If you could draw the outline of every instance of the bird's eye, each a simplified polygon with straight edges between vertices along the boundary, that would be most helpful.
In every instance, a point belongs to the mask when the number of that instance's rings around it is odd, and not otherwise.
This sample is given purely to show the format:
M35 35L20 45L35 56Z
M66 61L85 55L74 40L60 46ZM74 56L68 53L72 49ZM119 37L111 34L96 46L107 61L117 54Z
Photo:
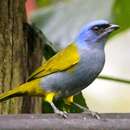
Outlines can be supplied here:
M93 29L94 31L98 31L99 29L99 27L98 26L94 26Z

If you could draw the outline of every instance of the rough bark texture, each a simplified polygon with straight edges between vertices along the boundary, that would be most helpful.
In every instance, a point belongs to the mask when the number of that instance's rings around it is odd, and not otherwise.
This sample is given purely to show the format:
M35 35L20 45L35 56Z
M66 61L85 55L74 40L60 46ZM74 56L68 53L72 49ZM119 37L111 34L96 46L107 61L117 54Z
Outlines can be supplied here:
M59 116L52 114L36 115L32 114L26 115L16 115L4 116L0 116L0 129L3 130L130 130L130 114L128 113L124 114L101 114L101 119L99 120L96 119L89 115L91 114L70 114L68 115L68 119L64 119ZM7 124L8 121L8 126Z
M27 38L28 48L28 55L27 53L28 57L27 59L28 65L28 69L29 75L40 65L43 59L43 43L47 42L43 35L41 31L34 26L30 26L29 24L25 23L24 24L24 29L26 33L25 36ZM42 103L42 99L38 97L32 97L26 96L23 98L22 113L41 113L42 111L42 106L41 108Z
M24 6L25 2L24 0L1 0L0 3L0 93L2 93L8 90L12 89L22 83L25 82L28 76L36 67L40 65L42 57L42 45L37 43L41 43L41 40L39 40L38 33L34 38L34 34L36 34L37 33L30 33L30 31L28 31L32 28L26 25L26 17L25 10ZM24 99L22 98L14 98L5 102L1 103L0 104L0 113L3 114L13 113L28 112L41 112L41 104L39 100L39 99L33 99L29 97L24 97ZM33 36L33 40L31 40L32 38L32 34ZM37 103L36 105L36 100L38 100ZM35 30L31 30L33 31L35 32Z

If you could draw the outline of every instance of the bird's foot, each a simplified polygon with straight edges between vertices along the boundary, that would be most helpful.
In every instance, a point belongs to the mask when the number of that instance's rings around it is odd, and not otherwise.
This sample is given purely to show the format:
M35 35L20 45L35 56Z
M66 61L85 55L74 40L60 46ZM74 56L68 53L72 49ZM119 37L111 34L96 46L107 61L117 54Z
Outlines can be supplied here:
M100 117L99 113L86 109L83 113L90 113L92 116L93 117L99 120L100 119L102 118Z
M57 108L53 102L50 102L50 104L52 107L54 111L55 114L56 112L56 114L61 116L62 117L66 119L68 116L66 112L61 111Z
M63 112L63 111L58 110L54 112L56 113L56 114L66 119L67 118L68 118L67 112Z
M86 104L86 107L82 106L81 105L74 102L73 103L73 104L82 110L83 110L83 113L90 113L92 116L93 117L97 119L101 119L99 114L96 112L89 110L89 108Z

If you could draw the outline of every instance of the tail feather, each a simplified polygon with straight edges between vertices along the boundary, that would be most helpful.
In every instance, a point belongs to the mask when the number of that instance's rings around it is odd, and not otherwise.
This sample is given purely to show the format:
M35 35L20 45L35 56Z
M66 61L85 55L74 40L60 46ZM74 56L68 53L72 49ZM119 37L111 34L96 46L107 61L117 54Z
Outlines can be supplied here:
M8 100L10 98L23 95L19 90L17 87L16 89L10 90L4 93L0 94L0 102L3 101Z
M2 101L9 100L7 99L11 98L24 95L29 91L27 90L31 89L31 87L29 88L30 84L29 83L25 83L15 88L4 93L0 94L0 102Z
M43 95L44 92L42 88L40 87L39 86L39 80L41 79L36 79L38 80L32 80L34 81L27 82L17 87L12 90L10 90L4 93L0 94L0 102L5 100L9 100L7 99L18 96L27 95L33 95L31 96L39 95Z

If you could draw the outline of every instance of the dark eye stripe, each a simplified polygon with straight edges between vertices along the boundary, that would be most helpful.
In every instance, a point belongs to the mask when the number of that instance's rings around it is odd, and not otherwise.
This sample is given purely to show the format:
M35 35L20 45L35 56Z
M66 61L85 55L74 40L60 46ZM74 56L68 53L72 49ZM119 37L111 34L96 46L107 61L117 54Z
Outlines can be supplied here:
M94 30L103 28L104 29L110 26L109 24L104 24L100 25L97 25L91 28L93 29L94 29Z
M110 26L109 24L103 24L105 25L100 25L100 27L105 29L106 28Z
M92 27L92 29L94 32L101 33L107 28L111 25L107 24L103 24L101 25L97 25Z

